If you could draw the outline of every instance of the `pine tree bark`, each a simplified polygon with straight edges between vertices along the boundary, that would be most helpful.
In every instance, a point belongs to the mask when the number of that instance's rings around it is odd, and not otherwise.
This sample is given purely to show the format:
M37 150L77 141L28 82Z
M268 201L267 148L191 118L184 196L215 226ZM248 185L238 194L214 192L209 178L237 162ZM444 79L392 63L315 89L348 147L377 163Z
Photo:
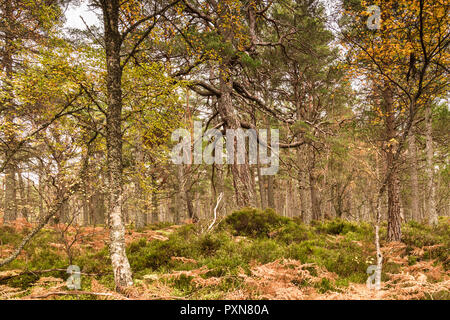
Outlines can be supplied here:
M188 215L189 219L190 219L194 222L192 223L196 223L200 220L194 209L192 198L191 189L192 183L191 176L192 168L189 164L185 167L183 180L184 186L183 190L184 192L184 197L186 208Z
M15 180L16 172L14 166L11 161L5 168L5 203L4 222L6 223L11 222L16 220L17 216L17 197L16 178Z
M312 220L317 221L321 220L321 213L320 202L317 185L317 178L314 172L312 171L315 169L311 169L309 176L310 191L312 215Z
M221 117L225 124L225 128L234 130L241 129L241 123L236 109L233 105L232 97L233 87L233 81L231 72L232 64L230 56L224 56L221 64L219 67L219 84L220 96L218 100L218 110ZM238 207L256 207L257 202L256 198L255 183L251 176L250 167L247 160L242 164L237 164L236 160L230 165L233 178L234 189L236 198L236 203ZM224 16L219 17L218 26L219 32L222 36L225 43L233 44L233 31L229 26L229 22L227 16L229 12L228 4L214 3L214 8ZM237 150L237 145L234 141L235 150Z
M20 202L20 209L18 212L18 216L26 220L28 219L28 213L27 204L28 206L27 199L27 190L22 175L23 174L19 171L17 175L18 179L19 186Z
M426 207L426 213L428 216L428 220L431 225L437 225L438 221L438 216L436 208L436 200L434 180L434 172L433 161L434 155L433 140L432 133L433 135L432 120L432 109L431 105L426 108L426 147L426 177L427 181L426 200L427 198Z
M418 170L417 165L417 150L415 133L412 131L408 139L409 141L409 161L411 180L411 218L416 221L420 221L421 220L420 216L419 203L420 194L419 193Z
M299 168L298 178L299 182L299 187L300 203L302 222L309 224L312 219L311 199L310 192L308 192L309 188L309 178L307 172L303 168ZM306 156L301 152L303 152L302 148L297 149L298 159L298 165L307 163Z
M238 207L255 207L256 205L254 181L252 179L250 173L250 167L247 161L243 164L237 164L236 159L233 164L230 165L233 177L233 181L236 198L236 203ZM226 67L222 66L220 73L220 89L221 95L218 101L218 107L221 118L226 122L226 129L232 129L234 130L241 129L241 124L235 109L234 109L231 96L232 92L232 81ZM235 150L237 150L237 143L235 140L234 145Z
M40 161L39 170L39 176L38 180L39 186L38 184L39 202L39 217L42 217L44 214L44 200L43 198L45 190L44 183L44 172L43 165Z
M268 176L266 176L267 182L267 204L268 208L275 209L274 187L274 176L270 175Z
M159 222L159 201L158 197L157 188L156 177L152 175L151 180L152 184L151 203L152 207L151 212L151 223L155 224Z
M387 182L388 204L388 233L387 237L389 242L397 241L401 241L401 225L400 202L399 197L398 174L398 170L394 155L395 149L396 134L395 119L395 112L393 102L392 93L389 88L388 88L383 91L383 95L385 107L386 121L385 119L386 132L387 148L386 152L387 168L391 173L388 177Z
M179 225L184 217L183 217L186 210L185 192L184 171L184 165L176 165L175 169L177 173L177 189L173 196L173 200L171 204L172 206L173 218L174 224Z
M7 161L5 168L5 199L4 222L10 222L16 220L17 216L17 190L15 175L16 177L16 166L13 155L9 152L7 147L5 154L5 161ZM2 60L2 68L5 72L7 81L11 81L13 76L13 52L14 54L13 36L11 26L13 22L13 10L11 1L9 0L3 2L2 9L3 15L7 25L6 26L4 34L4 44ZM12 99L10 98L5 99L3 108L6 110L6 121L9 125L9 126L5 133L9 149L12 150L15 139L14 129L12 126L14 118L13 117L13 112ZM8 82L4 86L4 90L8 92L11 91Z
M137 133L136 140L136 161L135 168L136 166L135 179L135 195L136 199L135 226L138 230L142 229L147 225L146 203L145 194L142 185L142 176L141 170L144 166L144 155L143 150L142 137Z
M316 161L315 156L314 150L312 150L312 147L308 146L307 153L308 157L309 171L309 186L311 206L311 212L312 216L311 217L313 221L319 221L321 218L321 210L320 197L318 187L318 179L315 166Z

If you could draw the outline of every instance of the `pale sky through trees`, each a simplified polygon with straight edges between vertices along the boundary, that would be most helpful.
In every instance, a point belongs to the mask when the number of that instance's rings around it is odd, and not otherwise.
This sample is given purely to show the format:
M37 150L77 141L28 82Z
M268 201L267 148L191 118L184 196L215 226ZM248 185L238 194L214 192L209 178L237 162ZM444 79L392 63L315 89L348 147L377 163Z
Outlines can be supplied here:
M67 20L64 27L68 28L85 29L85 25L80 17L82 17L88 26L99 25L98 19L96 15L88 5L85 1L79 6L75 6L71 5L68 7L65 15Z

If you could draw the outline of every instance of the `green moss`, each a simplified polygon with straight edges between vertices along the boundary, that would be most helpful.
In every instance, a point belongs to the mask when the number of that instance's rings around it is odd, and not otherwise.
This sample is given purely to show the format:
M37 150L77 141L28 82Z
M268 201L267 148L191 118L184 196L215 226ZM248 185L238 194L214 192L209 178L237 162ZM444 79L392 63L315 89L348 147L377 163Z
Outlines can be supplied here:
M353 237L356 235L370 235L373 228L368 224L363 223L359 224L352 222L347 221L340 219L334 219L336 220L331 220L318 222L314 222L316 228L319 232L328 234L333 235L345 235L349 233L353 233Z
M292 221L288 221L290 222L280 228L280 229L276 231L275 238L276 239L287 244L305 241L309 239L314 238L314 234L312 232L310 228L300 222L296 223Z
M263 264L275 261L275 260L280 259L284 257L286 251L285 246L281 243L279 243L270 239L258 239L249 245L244 248L244 257L246 261L250 261L254 260L259 262Z
M193 277L182 274L182 275L169 281L175 289L177 289L181 295L186 295L190 294L196 290L196 286L192 281Z
M325 293L329 291L340 292L341 290L334 286L330 280L325 278L323 278L319 283L314 286L314 287L318 289L319 293Z

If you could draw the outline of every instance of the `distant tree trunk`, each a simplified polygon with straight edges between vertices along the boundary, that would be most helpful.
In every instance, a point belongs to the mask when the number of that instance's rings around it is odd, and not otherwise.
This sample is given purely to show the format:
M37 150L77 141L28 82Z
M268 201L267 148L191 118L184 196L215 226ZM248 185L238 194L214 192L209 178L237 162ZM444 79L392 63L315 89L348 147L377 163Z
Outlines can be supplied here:
M86 175L82 182L82 190L83 192L81 202L82 200L83 220L83 226L87 226L91 223L89 199L88 194L90 193L89 176L90 175Z
M141 183L140 179L136 179L135 184L136 207L135 208L135 228L139 230L142 229L146 226L147 222L147 217L145 207L145 197Z
M300 147L296 149L297 155L298 179L300 202L301 217L303 222L309 224L312 219L312 209L311 200L310 185L309 178L307 170L309 166L309 158L307 155L309 146L305 145ZM302 101L303 97L301 97L300 93L300 89L298 84L300 79L298 79L293 83L294 87L294 93L296 108L296 115L297 121L302 121L306 116L303 111L307 108L303 108ZM296 65L295 67L296 75L298 76L298 71Z
M88 200L86 195L84 193L83 196L82 201L83 219L83 226L89 226L91 222L90 221L90 214Z
M185 211L186 205L185 196L184 165L176 165L177 179L176 194L175 192L173 196L173 200L170 205L172 206L171 210L173 214L173 222L178 225L181 224Z
M312 171L315 169L311 170L309 174L310 192L311 201L312 213L312 220L313 220L317 221L321 219L321 213L320 202L317 185L317 178L314 172Z
M224 198L225 200L224 183L224 165L218 164L213 164L212 170L211 183L211 196L210 207L215 209L219 195L222 194L222 200L219 204L217 211L217 217L224 217L226 214L226 208ZM212 210L209 211L213 214Z
M274 176L270 175L268 176L267 177L267 204L268 208L275 209L275 205L274 188Z
M388 178L387 182L388 202L388 241L401 241L401 225L400 202L399 197L398 174L397 164L394 163L395 141L396 137L395 116L395 112L392 97L392 93L389 88L383 91L386 118L385 122L386 126L387 154L387 169L391 173Z
M420 220L419 199L420 199L419 188L418 176L417 161L417 150L415 133L412 131L409 136L409 161L411 180L411 219L418 221Z
M122 113L122 87L121 48L122 42L121 35L119 31L119 18L120 0L111 0L109 1L101 1L103 14L104 30L104 37L106 53L107 77L106 85L107 89L107 100L106 133L107 155L108 186L107 190L108 198L108 226L110 230L110 252L116 288L118 291L122 291L122 289L133 285L132 275L130 265L126 255L125 246L125 229L122 210L123 193L122 186L122 129L121 125Z
M186 208L189 218L190 219L195 223L199 221L199 219L194 209L192 199L191 189L192 185L191 176L191 172L192 168L191 165L186 165L184 172L183 183L184 187L183 188L184 193L184 197Z
M136 202L135 215L135 225L136 229L142 229L146 226L147 222L146 203L145 194L142 185L142 174L141 172L144 167L144 155L142 141L142 137L138 134L136 137L136 161L135 168L137 169L135 173L135 198Z
M263 209L267 208L267 204L266 189L264 183L264 176L261 175L261 160L258 151L258 156L256 166L256 176L258 180L259 198L259 205L261 209ZM257 125L255 109L253 109L253 124L256 129ZM270 141L270 137L268 137L266 141ZM270 128L270 124L269 122L269 126ZM257 147L260 148L260 146Z
M265 177L261 175L261 169L259 161L258 162L257 170L258 184L260 196L260 208L263 209L267 208L267 200L265 182Z
M105 224L105 196L100 190L96 190L91 196L89 201L90 207L90 219L92 224L96 225L100 225Z
M318 187L318 177L316 171L315 164L316 162L314 150L308 146L308 150L307 153L308 157L309 171L309 180L311 208L312 220L317 221L321 219L321 210L320 197Z
M17 206L16 181L15 177L16 173L15 168L11 161L5 168L5 204L4 221L5 223L10 222L16 220L17 216Z
M16 174L16 165L14 162L14 156L6 147L5 157L5 161L8 161L5 167L5 203L4 222L9 222L14 221L17 217L17 200L16 189L17 189L15 176ZM13 12L11 0L6 0L2 6L3 16L6 21L7 26L4 35L4 44L2 62L2 68L6 74L6 78L11 82L13 75L13 54L14 50L13 37L14 36L11 32L11 26L13 23ZM13 149L13 145L15 142L15 134L14 129L11 125L14 119L13 114L13 101L10 97L4 100L4 106L6 113L6 120L9 125L5 131L7 142L9 149ZM10 91L10 84L8 81L4 86L3 90Z
M432 114L432 107L430 104L426 109L426 168L426 174L427 184L426 196L427 200L426 205L426 213L428 216L428 220L431 225L437 225L438 221L438 216L436 208L436 200L434 180L434 173L433 160L434 156L433 139L432 135L433 133L432 123L433 119Z
M300 205L302 221L305 223L310 223L312 218L311 209L311 198L309 190L309 179L307 173L304 169L299 169L298 177L299 183L299 187ZM298 149L298 163L300 164L304 163L305 159L301 149Z
M151 223L153 223L154 224L159 222L159 205L157 189L156 179L153 175L152 178L152 185L151 202L152 206L151 215Z
M42 163L40 163L39 170L39 179L38 183L39 183L38 187L39 197L39 217L42 217L44 213L44 198L43 200L44 192L44 172Z
M26 186L23 179L22 175L20 171L17 172L17 173L19 185L20 203L20 218L26 219L27 220L28 219L27 202L26 195L27 193Z
M268 175L267 177L266 175L267 187L266 191L267 197L267 206L268 208L275 209L274 189L274 176L272 175ZM267 124L268 130L267 141L271 140L270 122L268 120Z
M34 186L33 182L30 181L29 177L28 177L26 185L26 199L25 201L27 205L26 215L27 213L26 220L29 221L30 221L30 216L32 215L33 211L33 210L29 208L34 208L34 204L32 203L31 192L32 186L31 188L32 183Z

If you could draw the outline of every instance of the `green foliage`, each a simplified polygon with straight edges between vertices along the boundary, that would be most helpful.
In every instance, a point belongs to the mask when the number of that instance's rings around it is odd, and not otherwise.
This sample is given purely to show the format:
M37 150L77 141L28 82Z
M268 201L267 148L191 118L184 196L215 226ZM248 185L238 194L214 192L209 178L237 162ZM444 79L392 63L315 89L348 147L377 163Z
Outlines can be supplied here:
M161 268L173 268L180 262L173 261L170 257L185 257L189 258L195 256L195 251L199 251L199 247L193 245L190 241L194 234L191 226L185 226L169 237L169 241L156 241L148 242L147 240L143 239L133 243L127 248L127 255L133 272L138 272L148 269L153 270L157 270Z
M171 280L172 283L174 288L179 290L183 296L191 293L196 289L195 283L194 285L192 282L193 277L182 274L178 277L174 279Z
M317 230L321 232L333 235L344 235L350 232L356 232L360 233L366 231L367 229L363 230L364 226L359 226L358 224L340 219L335 219L335 220L319 222L315 222L317 225Z
M99 251L87 250L80 255L75 258L73 263L81 267L83 272L87 273L98 274L105 274L113 271L112 270L109 254L109 250L106 246Z
M288 221L288 223L276 231L274 238L278 240L287 244L296 243L304 241L315 237L315 236L310 228L301 222Z
M437 227L432 227L413 221L410 222L403 227L403 241L407 246L412 247L425 248L425 252L423 259L435 259L443 263L446 270L450 269L449 253L450 251L450 225L448 222L446 217L440 219ZM410 263L412 264L417 261L411 257ZM432 247L429 249L426 248Z
M14 229L8 226L3 226L5 227L0 228L0 239L1 243L0 244L11 244L13 245L19 243L21 238L21 234L14 231Z
M338 291L338 289L333 285L329 279L323 278L319 284L315 285L315 286L318 290L321 293L325 293L329 291Z
M244 257L246 261L250 261L254 260L259 262L263 264L271 262L282 258L285 254L286 250L286 246L276 241L269 239L257 239L244 249Z
M277 215L274 210L270 209L263 210L252 208L246 208L235 212L225 219L225 224L231 227L234 235L254 237L268 237L272 231L274 231L281 227L289 223L289 219Z
M226 291L238 289L245 284L239 275L243 272L250 276L253 263L264 264L280 259L294 259L304 263L313 263L335 273L339 277L334 281L324 280L314 284L306 280L294 284L300 287L314 286L318 292L338 291L352 283L364 283L367 279L366 268L374 263L374 255L373 232L369 224L360 224L339 220L317 222L312 226L307 226L297 219L293 220L278 216L272 211L262 211L254 209L245 209L230 216L216 232L201 234L194 225L183 226L170 235L168 241L149 241L143 238L128 245L127 253L136 280L148 274L164 274L176 271L197 269L205 266L209 271L200 276L206 279L213 277L221 278L219 285L202 287L192 282L192 277L184 275L164 280L174 290L173 294L181 296L192 295L201 298L221 299ZM447 220L441 219L439 225L434 228L411 221L403 227L408 263L412 265L422 260L435 259L445 264L448 259L449 225ZM57 268L66 269L69 261L54 248L45 244L56 240L56 235L48 230L43 230L25 250L26 259L20 258L2 269L42 270ZM87 249L75 256L74 263L82 268L83 272L97 274L98 283L114 290L114 279L110 265L108 247L98 251ZM36 283L42 275L28 273L0 283L25 290ZM383 266L382 281L389 280L388 274L401 272L401 265L387 260ZM0 230L2 238L17 244L20 240L20 234L15 235L12 229L3 226ZM425 250L425 256L412 255L412 249L418 247L437 246L432 250ZM63 270L44 275L65 279L67 275ZM90 286L89 278L83 277L83 290ZM314 276L318 275L315 267L306 269ZM429 298L446 297L445 293L438 293ZM173 259L173 257L184 257L192 260ZM256 221L249 221L255 215ZM71 300L77 297L64 297ZM244 225L248 220L249 226Z

